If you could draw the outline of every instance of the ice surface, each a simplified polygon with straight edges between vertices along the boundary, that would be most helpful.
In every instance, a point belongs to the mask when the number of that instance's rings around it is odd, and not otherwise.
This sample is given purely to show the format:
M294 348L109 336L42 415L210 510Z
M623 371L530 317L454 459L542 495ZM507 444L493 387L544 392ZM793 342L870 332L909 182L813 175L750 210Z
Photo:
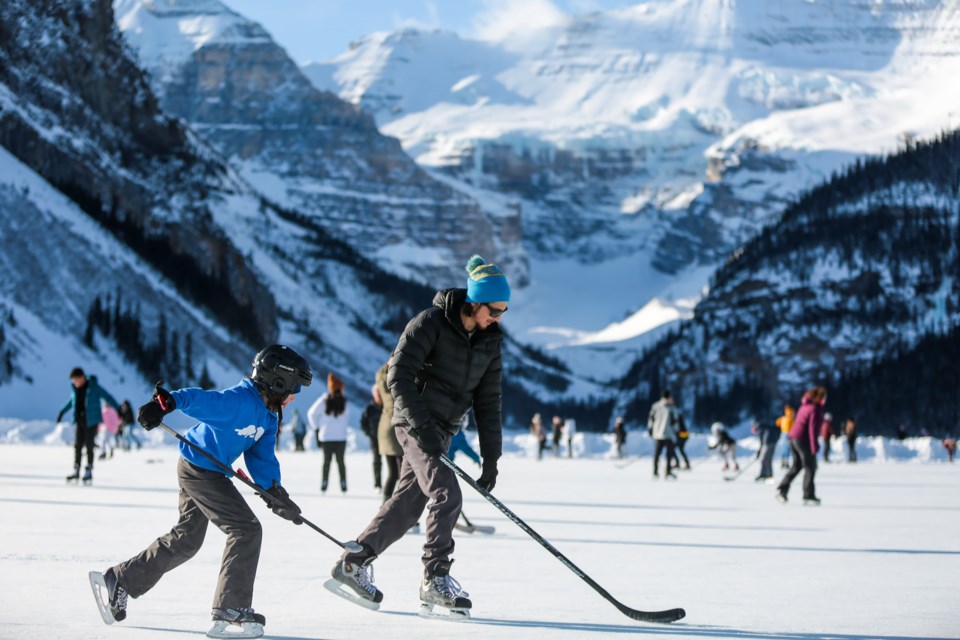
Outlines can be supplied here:
M630 621L466 486L464 512L477 524L496 526L494 536L458 535L453 572L474 600L473 622L456 626L416 617L422 536L407 535L376 561L376 582L386 595L381 612L373 613L339 600L320 587L339 550L315 532L273 517L258 498L248 498L265 529L254 607L267 616L266 638L326 638L591 638L636 636L703 639L738 638L783 640L956 638L960 623L956 605L957 570L960 565L960 509L954 501L960 464L900 462L822 465L818 477L819 508L800 506L798 485L786 507L773 501L773 487L751 482L755 466L736 482L723 482L717 461L697 456L677 482L652 481L649 456L625 467L604 457L534 460L512 446L502 462L496 496L619 600L636 609L687 608L687 619L666 627ZM212 528L198 556L167 575L149 594L130 602L128 620L110 627L102 625L85 575L132 556L173 525L176 515L175 448L167 446L122 453L95 466L93 487L64 485L72 457L69 446L0 445L3 559L0 581L3 638L15 640L145 639L200 635L209 623L209 608L225 538ZM342 540L358 534L378 507L367 452L347 455L350 490L346 495L319 495L320 452L295 453L281 450L284 483L310 519ZM604 439L596 436L585 450L604 449ZM639 448L646 438L631 432L631 442Z

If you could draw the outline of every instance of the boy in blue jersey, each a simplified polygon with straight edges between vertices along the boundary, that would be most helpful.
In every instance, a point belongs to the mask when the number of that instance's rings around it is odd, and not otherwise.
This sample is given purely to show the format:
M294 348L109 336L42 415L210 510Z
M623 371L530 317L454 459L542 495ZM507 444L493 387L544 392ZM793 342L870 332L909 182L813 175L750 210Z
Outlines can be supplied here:
M181 441L177 471L179 486L179 520L171 531L157 539L140 554L105 571L103 576L109 598L109 610L116 622L126 618L127 596L139 597L154 587L163 575L194 556L200 550L209 521L226 534L227 540L213 602L211 637L260 637L266 619L252 609L253 588L259 559L262 533L259 521L229 477L212 462ZM157 385L152 400L139 408L138 420L147 431L160 425L165 415L176 409L200 421L183 436L229 468L242 453L251 479L284 504L270 507L276 514L299 524L300 509L283 489L275 445L283 407L289 404L302 387L312 383L310 364L290 348L273 344L256 355L252 373L235 386L219 391L188 388L170 392Z

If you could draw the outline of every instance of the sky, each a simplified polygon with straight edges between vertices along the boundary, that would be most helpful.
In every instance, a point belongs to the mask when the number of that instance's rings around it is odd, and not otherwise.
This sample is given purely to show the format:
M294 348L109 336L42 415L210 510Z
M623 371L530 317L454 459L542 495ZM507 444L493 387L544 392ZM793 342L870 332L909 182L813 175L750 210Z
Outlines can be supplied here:
M452 30L463 36L485 39L498 39L508 34L518 25L553 24L567 14L579 14L612 9L638 3L625 0L462 0L443 2L436 0L274 0L268 3L261 0L220 0L235 11L260 23L298 64L327 60L347 50L349 42L369 33L407 28Z

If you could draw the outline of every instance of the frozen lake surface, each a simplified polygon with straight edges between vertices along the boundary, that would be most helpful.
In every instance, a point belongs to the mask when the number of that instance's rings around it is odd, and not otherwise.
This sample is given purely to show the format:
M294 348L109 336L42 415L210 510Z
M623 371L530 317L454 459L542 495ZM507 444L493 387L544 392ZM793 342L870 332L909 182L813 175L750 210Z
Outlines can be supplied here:
M817 480L822 507L802 507L798 480L785 507L774 500L774 487L752 482L756 465L735 482L724 482L717 460L698 458L677 482L653 481L649 456L629 465L598 458L533 460L517 454L503 458L496 496L619 600L637 609L686 608L687 618L671 625L640 624L624 616L466 485L464 513L475 523L497 527L494 536L459 534L453 572L474 601L473 621L463 624L417 618L421 536L407 535L375 562L377 584L386 595L380 612L370 612L333 596L321 586L340 551L320 534L274 517L257 497L249 497L264 525L264 542L253 607L267 616L266 638L294 640L329 638L614 638L634 635L654 638L812 640L960 638L960 505L957 494L960 466L939 462L899 462L821 465ZM224 537L213 527L195 559L168 574L153 591L130 603L126 622L104 626L94 605L86 575L133 556L173 525L177 517L176 450L167 446L122 453L95 466L95 486L67 486L63 479L73 462L69 446L0 445L0 558L0 611L5 639L145 640L205 636ZM280 455L285 484L311 520L342 540L357 536L379 505L366 452L348 454L349 493L319 494L320 454L283 451ZM459 457L457 461L473 473L476 466Z

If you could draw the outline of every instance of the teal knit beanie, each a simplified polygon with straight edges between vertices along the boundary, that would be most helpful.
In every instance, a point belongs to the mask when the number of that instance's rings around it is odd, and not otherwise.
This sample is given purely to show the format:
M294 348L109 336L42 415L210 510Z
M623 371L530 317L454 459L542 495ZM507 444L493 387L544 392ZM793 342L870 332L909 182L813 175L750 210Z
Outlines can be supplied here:
M510 289L507 278L501 269L493 264L488 264L480 255L474 255L467 263L466 270L469 274L467 285L467 301L475 303L506 302L510 301Z

